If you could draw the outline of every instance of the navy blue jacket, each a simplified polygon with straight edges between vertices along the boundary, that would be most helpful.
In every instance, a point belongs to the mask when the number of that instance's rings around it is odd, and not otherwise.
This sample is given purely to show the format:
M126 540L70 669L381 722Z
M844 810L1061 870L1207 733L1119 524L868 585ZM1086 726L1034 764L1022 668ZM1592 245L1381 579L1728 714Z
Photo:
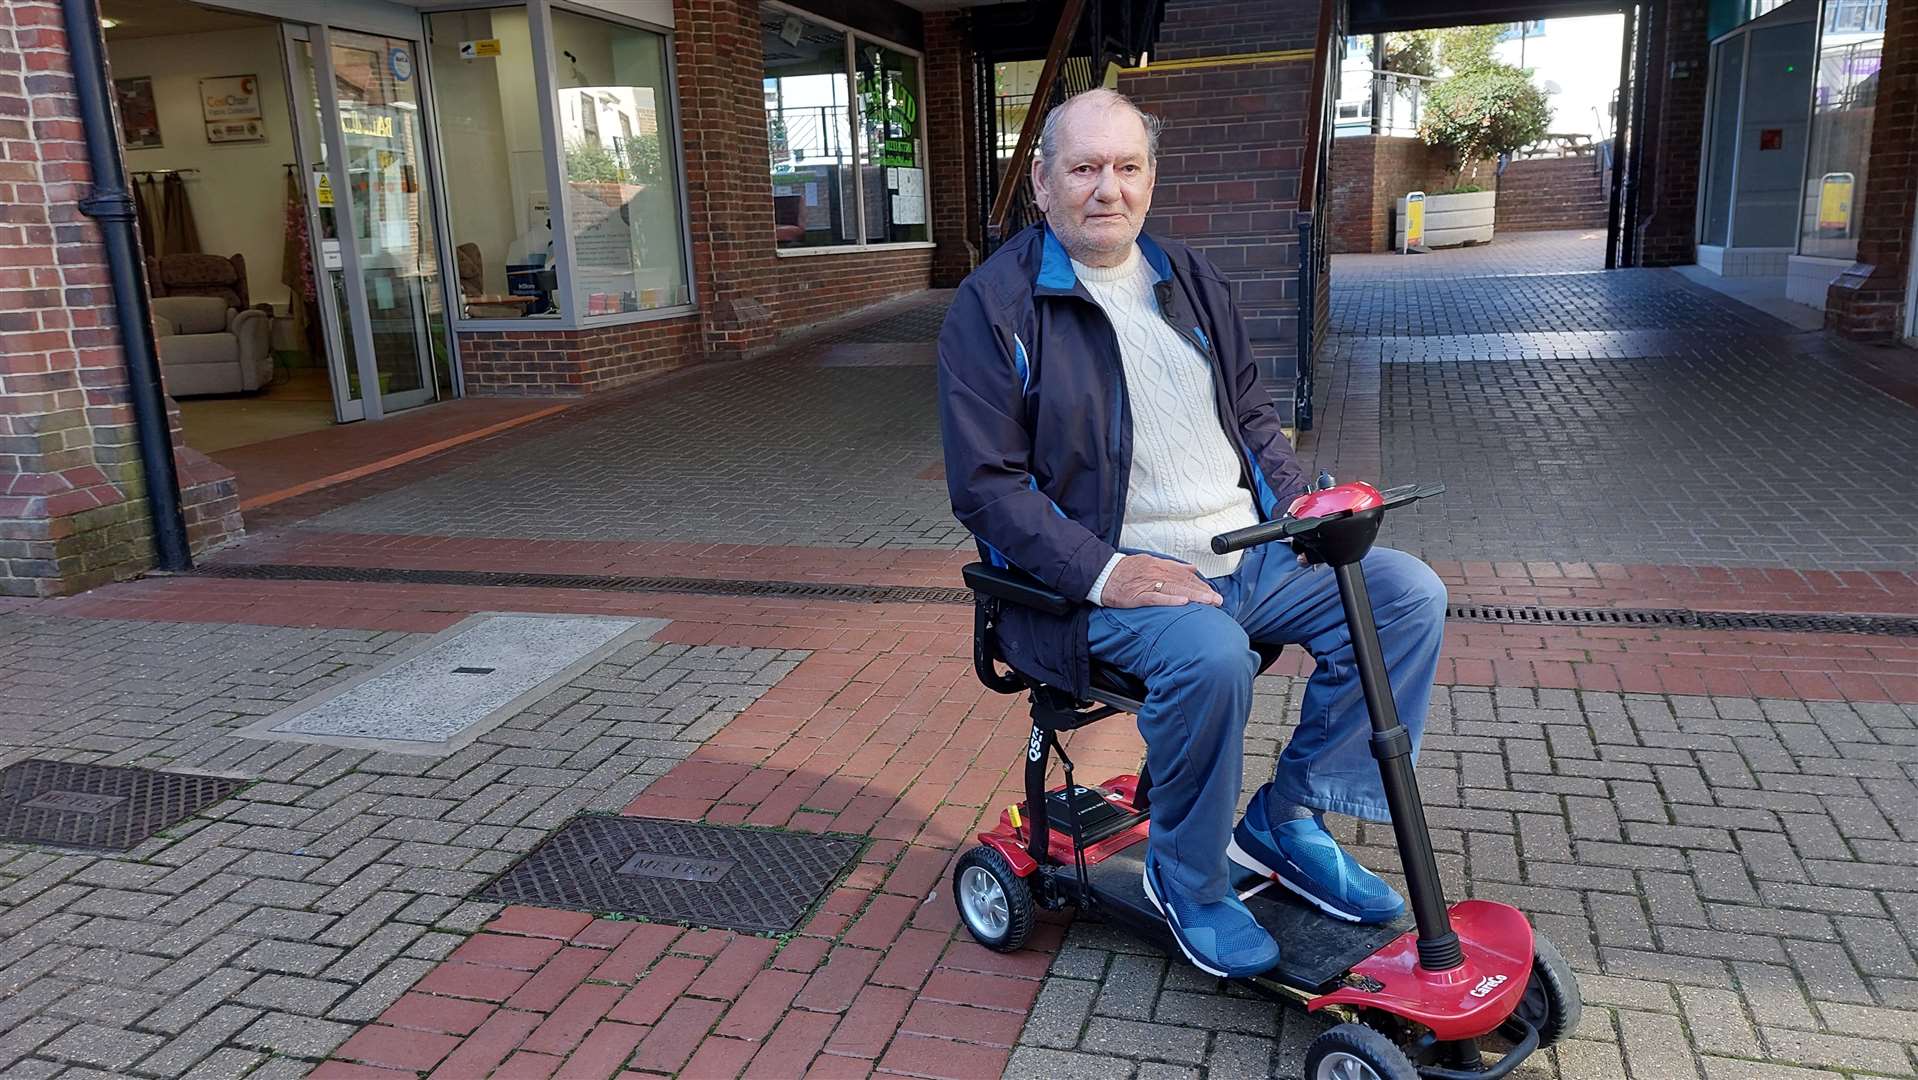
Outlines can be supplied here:
M1064 595L1083 598L1114 552L1120 537L1133 451L1131 417L1116 335L1106 315L1079 283L1063 245L1042 222L1016 235L960 285L939 338L940 411L947 479L954 512L993 563L1021 568ZM1239 481L1251 492L1262 519L1275 517L1308 485L1259 374L1227 280L1204 258L1184 245L1140 235L1138 245L1156 277L1157 305L1173 328L1211 359L1219 420L1246 462ZM1024 673L1083 695L1088 682L1088 605L1063 618L1023 608L1007 611L997 633L1004 658Z

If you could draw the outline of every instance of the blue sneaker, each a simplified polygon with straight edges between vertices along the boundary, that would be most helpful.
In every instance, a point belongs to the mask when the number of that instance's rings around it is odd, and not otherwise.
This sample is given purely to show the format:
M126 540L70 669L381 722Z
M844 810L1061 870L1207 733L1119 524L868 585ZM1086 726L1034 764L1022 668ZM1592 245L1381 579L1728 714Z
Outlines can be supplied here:
M1242 978L1268 971L1279 961L1279 946L1235 894L1215 903L1199 903L1186 898L1163 878L1152 855L1148 852L1143 876L1146 896L1167 920L1176 941L1191 962L1211 975L1228 978Z
M1344 852L1317 816L1282 822L1274 829L1266 822L1263 793L1253 798L1228 847L1228 857L1234 863L1278 882L1327 914L1356 923L1383 923L1398 917L1405 909L1404 901L1392 887Z

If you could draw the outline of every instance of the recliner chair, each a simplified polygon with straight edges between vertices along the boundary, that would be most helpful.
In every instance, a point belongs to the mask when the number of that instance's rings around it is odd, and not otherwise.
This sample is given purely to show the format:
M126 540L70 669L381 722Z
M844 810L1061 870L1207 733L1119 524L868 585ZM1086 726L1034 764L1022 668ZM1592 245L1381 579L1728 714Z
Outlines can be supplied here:
M275 365L270 348L272 317L257 307L234 309L220 296L160 296L152 300L157 348L166 392L175 397L255 391L271 382Z

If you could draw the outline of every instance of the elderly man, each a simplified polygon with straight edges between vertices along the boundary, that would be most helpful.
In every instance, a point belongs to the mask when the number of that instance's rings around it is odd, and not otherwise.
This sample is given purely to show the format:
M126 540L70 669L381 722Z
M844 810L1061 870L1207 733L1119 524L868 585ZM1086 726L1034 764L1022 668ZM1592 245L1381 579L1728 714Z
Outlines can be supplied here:
M939 340L941 418L953 510L993 562L1019 568L1084 604L1065 618L1025 609L1008 612L998 633L1006 658L1025 673L1084 694L1092 657L1138 675L1149 689L1138 719L1154 781L1145 887L1189 959L1211 973L1236 977L1269 969L1279 950L1231 889L1230 862L1271 877L1331 915L1363 923L1393 919L1404 909L1398 893L1344 852L1323 825L1327 811L1377 821L1387 817L1353 653L1333 575L1272 544L1220 557L1209 550L1211 536L1279 516L1308 485L1259 379L1228 281L1199 253L1141 233L1154 187L1158 123L1117 92L1097 89L1074 97L1048 115L1031 179L1046 221L1014 237L960 286ZM1410 555L1378 547L1363 561L1402 721L1416 739L1422 728L1442 637L1444 588L1430 569ZM1297 727L1272 780L1255 793L1235 828L1244 735L1258 659L1249 642L1300 643L1316 660Z

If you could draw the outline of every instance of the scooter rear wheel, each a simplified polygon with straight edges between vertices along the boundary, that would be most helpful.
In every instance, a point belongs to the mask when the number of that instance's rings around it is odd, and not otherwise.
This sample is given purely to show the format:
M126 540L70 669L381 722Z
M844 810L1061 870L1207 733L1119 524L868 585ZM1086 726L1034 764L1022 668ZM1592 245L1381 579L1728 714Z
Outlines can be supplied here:
M1392 1040L1377 1030L1358 1023L1342 1023L1321 1033L1308 1047L1304 1071L1305 1080L1418 1080L1418 1073L1414 1064Z
M1024 947L1034 925L1034 903L1029 887L1000 852L983 843L966 852L955 867L953 882L955 900L962 920L973 937L987 948L1002 952L1012 952Z

